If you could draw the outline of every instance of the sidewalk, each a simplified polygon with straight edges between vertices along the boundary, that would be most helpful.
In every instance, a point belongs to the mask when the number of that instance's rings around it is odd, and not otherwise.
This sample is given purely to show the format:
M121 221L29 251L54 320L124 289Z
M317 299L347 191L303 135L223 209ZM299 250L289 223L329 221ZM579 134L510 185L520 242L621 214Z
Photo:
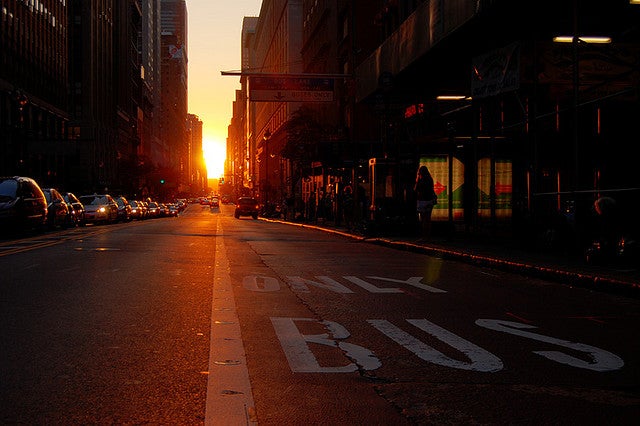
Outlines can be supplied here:
M450 237L436 234L428 241L421 241L416 236L396 235L370 237L349 231L345 228L329 222L321 224L292 222L275 219L260 219L274 221L336 233L370 243L437 256L442 258L475 264L553 281L568 285L590 288L599 291L612 292L635 297L640 296L640 265L624 265L610 264L590 265L581 257L574 254L547 253L537 250L526 250L511 241L492 241L486 238L457 234Z

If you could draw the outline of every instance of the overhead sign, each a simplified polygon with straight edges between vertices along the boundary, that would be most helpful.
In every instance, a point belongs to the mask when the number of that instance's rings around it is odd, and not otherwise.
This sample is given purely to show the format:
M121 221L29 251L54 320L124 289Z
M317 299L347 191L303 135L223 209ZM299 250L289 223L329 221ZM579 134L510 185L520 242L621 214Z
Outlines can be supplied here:
M334 100L334 79L330 78L293 77L289 76L278 77L270 76L251 76L249 79L249 100L259 102L330 102Z
M471 86L471 94L473 98L482 98L495 95L506 92L515 90L519 88L520 58L520 46L517 42L503 48L496 49L487 54L473 58L473 66Z

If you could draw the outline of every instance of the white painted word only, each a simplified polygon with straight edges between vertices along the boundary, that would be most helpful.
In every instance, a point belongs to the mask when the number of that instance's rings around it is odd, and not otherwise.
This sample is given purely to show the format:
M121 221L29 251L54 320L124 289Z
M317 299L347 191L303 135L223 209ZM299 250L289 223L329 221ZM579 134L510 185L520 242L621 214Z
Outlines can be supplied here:
M286 279L291 289L297 292L305 293L310 292L309 287L314 287L339 293L344 294L354 293L354 291L337 281L327 276L316 276L316 281L297 276L288 276ZM275 292L281 289L279 280L273 277L252 275L244 277L243 282L243 286L248 290L258 292ZM344 279L371 293L384 293L388 294L397 293L405 293L400 287L382 287L370 282L355 276L343 276ZM407 285L433 293L445 293L447 291L421 283L423 277L411 277L406 280L402 280L391 278L371 276L366 278L379 281Z

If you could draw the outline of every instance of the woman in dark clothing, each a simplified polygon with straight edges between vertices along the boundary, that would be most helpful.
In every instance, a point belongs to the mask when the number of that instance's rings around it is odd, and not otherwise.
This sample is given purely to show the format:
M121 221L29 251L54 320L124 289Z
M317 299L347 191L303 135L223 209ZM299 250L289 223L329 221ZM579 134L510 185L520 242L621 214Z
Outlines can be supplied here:
M416 192L417 206L417 211L421 229L422 238L428 238L431 230L431 216L433 207L437 201L437 197L434 190L434 181L427 167L423 165L419 167L416 179L414 190Z

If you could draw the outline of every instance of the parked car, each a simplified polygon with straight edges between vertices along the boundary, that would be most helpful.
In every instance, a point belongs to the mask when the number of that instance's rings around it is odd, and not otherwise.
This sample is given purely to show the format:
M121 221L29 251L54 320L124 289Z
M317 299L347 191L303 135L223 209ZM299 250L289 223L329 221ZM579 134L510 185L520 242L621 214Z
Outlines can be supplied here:
M179 199L175 201L178 207L180 212L186 209L188 202L186 199Z
M158 203L159 211L159 216L161 217L165 217L169 216L169 210L168 206L164 203Z
M88 223L94 223L98 224L103 223L112 223L116 221L118 216L118 208L117 204L111 195L107 194L95 194L91 195L82 195L79 199L85 207L85 217Z
M179 215L180 209L179 205L176 203L170 203L167 205L169 209L169 215L173 217L177 217Z
M85 209L83 205L75 194L71 192L66 192L61 194L62 195L70 210L70 213L72 217L72 221L79 226L86 226Z
M145 211L144 212L144 207L141 201L135 200L130 200L129 203L131 207L131 218L137 220L139 220L144 219Z
M148 202L148 217L151 218L156 218L160 217L160 206L157 202L151 201L152 202Z
M16 176L12 177L0 177L0 227L4 232L36 228L43 228L46 222L47 216L47 204L45 196L42 190L38 184L34 179L27 177Z
M132 218L132 208L128 200L124 196L120 196L114 199L118 206L118 219L116 220L123 221L130 221Z
M64 227L75 226L67 204L62 195L56 188L43 188L43 192L47 201L47 207L48 211L46 224L48 228L53 229L60 227Z
M142 219L148 219L148 202L144 201L138 200L138 204L141 210L141 213Z
M237 199L234 216L237 219L243 216L251 216L253 219L257 219L260 206L257 199L252 197L241 197Z

